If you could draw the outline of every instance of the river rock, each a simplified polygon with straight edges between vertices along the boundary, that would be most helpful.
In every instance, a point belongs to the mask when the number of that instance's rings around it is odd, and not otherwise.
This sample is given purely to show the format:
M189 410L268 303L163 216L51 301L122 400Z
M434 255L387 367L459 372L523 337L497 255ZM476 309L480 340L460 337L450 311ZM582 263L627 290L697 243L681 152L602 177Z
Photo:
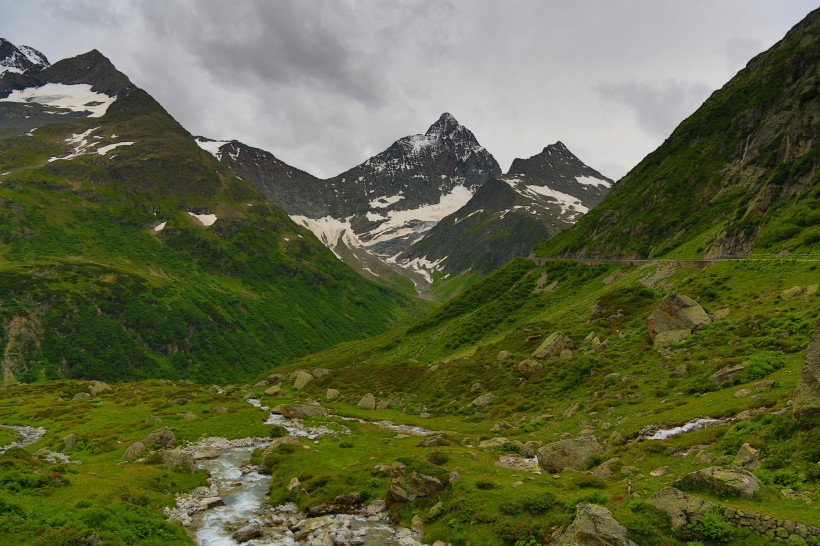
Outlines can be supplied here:
M545 340L532 354L533 358L543 359L560 356L563 350L571 350L574 348L571 339L560 332L555 332L548 336Z
M801 375L794 396L793 412L796 419L801 420L820 414L820 319L815 326L812 338L804 353L804 362Z
M142 442L136 442L129 446L122 455L122 459L130 459L138 456L145 452L145 444Z
M496 400L496 396L491 392L479 396L472 401L470 405L474 407L485 407L489 405Z
M67 451L72 450L76 447L77 437L76 433L70 433L63 437L64 446L63 451Z
M298 390L300 390L315 379L313 375L303 370L298 370L295 374L293 386Z
M760 487L760 483L757 477L750 472L737 468L713 466L683 475L673 485L684 490L700 490L705 489L719 496L724 496L753 498Z
M375 396L371 393L366 393L360 400L357 404L357 408L361 409L372 410L376 409L376 401Z
M603 453L603 450L594 436L585 436L573 439L562 440L545 445L538 450L537 455L539 466L544 470L551 473L558 473L567 468L582 470L586 462L592 455Z
M326 400L331 401L336 400L340 395L340 391L336 389L330 388L328 388L326 394Z
M264 391L264 394L270 396L279 396L282 394L282 390L280 386L276 385L275 385L268 388Z
M194 451L192 457L196 460L215 459L220 455L220 451L214 446L206 446L198 448Z
M142 441L143 445L150 447L157 446L167 448L173 447L176 442L175 436L172 430L167 427L163 427L148 434Z
M427 497L445 488L446 483L435 477L420 473L416 471L409 471L402 463L395 463L392 467L392 472L390 494L394 500L411 502L420 497Z
M233 539L240 543L247 542L262 535L262 526L258 523L251 523L237 530L232 536Z
M674 331L684 331L691 332L711 323L711 319L702 307L694 300L687 296L674 293L669 293L660 303L647 319L646 326L650 338L654 343L657 335L663 332Z
M288 419L293 419L317 416L327 416L327 410L318 404L284 404L286 405L281 405L277 408L281 415Z
M224 500L219 497L207 497L200 500L200 506L202 510L206 510L220 506L224 506L225 504Z
M104 392L111 392L112 388L104 382L100 381L91 381L88 386L88 390L91 396L94 397Z
M599 505L583 503L577 505L575 519L562 534L556 543L559 546L637 546L637 544L627 538L627 530L612 515L608 509Z
M704 514L717 508L717 505L705 500L692 496L686 494L674 488L664 488L649 498L646 502L669 515L672 528L678 528L694 521Z

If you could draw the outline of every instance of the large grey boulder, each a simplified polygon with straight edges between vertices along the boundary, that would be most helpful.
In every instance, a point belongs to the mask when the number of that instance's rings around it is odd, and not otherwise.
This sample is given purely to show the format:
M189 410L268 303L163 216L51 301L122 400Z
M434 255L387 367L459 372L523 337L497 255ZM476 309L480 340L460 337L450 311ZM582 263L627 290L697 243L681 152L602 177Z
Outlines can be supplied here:
M277 408L281 415L288 419L292 419L327 415L327 410L318 404L284 404L286 405L281 405Z
M470 405L474 407L485 407L489 405L496 400L496 396L490 392L477 397L472 401Z
M163 427L148 434L142 441L144 445L149 447L156 446L167 448L173 447L176 442L175 436L172 430L167 427Z
M552 473L558 473L567 468L578 470L582 470L587 461L592 455L603 453L602 448L594 436L584 436L579 438L563 440L548 444L540 448L537 453L538 463L543 470Z
M717 505L705 500L684 493L674 488L664 488L653 495L646 502L669 515L672 528L677 528L697 520L700 516L717 508Z
M76 447L76 444L78 437L76 433L70 433L63 437L64 447L63 452L67 451L72 450Z
M111 392L112 388L104 382L95 380L90 382L88 386L88 390L91 396L94 397L104 392Z
M236 542L242 543L247 542L262 535L262 526L258 523L252 523L242 527L233 534L232 537Z
M366 393L360 400L357 405L357 408L371 410L375 409L376 405L376 401L375 396L371 393Z
M122 459L129 459L140 455L145 452L145 445L141 442L136 442L128 447L122 455Z
M576 506L576 517L559 538L557 542L557 546L637 546L636 543L627 538L627 530L616 520L608 509L600 505L581 503Z
M814 330L813 336L804 354L804 363L801 376L794 397L794 415L798 420L820 414L820 321L818 321Z
M536 349L532 355L533 358L543 359L557 357L565 350L571 350L574 348L571 339L560 332L555 332L547 337L543 343Z
M175 472L180 472L193 473L196 467L192 455L179 448L175 449L168 449L160 451L160 456L164 467Z
M705 490L719 496L753 498L760 487L759 479L752 473L739 468L712 466L682 476L673 484L678 488L691 491L698 491Z
M711 323L711 319L702 307L694 300L687 296L674 293L669 293L647 319L646 326L651 340L655 342L658 335L664 332L677 332L673 334L666 334L660 338L663 343L677 342L681 340L684 332L689 333Z

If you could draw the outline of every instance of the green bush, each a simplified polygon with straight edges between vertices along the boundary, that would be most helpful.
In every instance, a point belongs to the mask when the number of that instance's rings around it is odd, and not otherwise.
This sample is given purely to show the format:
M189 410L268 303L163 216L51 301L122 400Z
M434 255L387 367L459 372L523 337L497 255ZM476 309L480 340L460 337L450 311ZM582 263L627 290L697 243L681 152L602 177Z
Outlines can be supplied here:
M495 489L500 487L494 482L485 480L480 480L475 483L477 489L484 490L490 490Z
M736 528L729 523L718 511L712 511L706 513L696 521L685 526L686 538L693 538L699 540L705 540L723 543L731 541L736 532Z
M288 430L283 427L279 425L272 425L270 432L269 437L274 438L284 437L288 435Z

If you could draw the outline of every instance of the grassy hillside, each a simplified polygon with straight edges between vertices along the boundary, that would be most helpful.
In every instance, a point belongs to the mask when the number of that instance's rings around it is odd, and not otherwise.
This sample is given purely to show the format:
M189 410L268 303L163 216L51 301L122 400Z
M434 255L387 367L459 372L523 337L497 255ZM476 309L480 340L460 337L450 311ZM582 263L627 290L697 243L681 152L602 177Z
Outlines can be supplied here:
M130 379L161 377L228 382L247 377L277 363L345 341L374 335L419 311L411 298L367 281L342 264L307 231L293 224L286 215L196 145L193 139L146 92L136 89L118 97L104 117L51 124L0 139L0 348L5 379L73 378ZM217 215L216 223L206 227L190 213ZM93 147L132 141L99 155Z
M580 220L576 226L548 240L535 251L543 256L610 257L677 257L686 258L780 252L817 253L820 242L820 179L818 173L820 149L817 139L820 104L817 95L820 54L820 12L815 11L768 51L757 56L727 84L715 93L691 116L680 124L668 139L621 180L605 200Z

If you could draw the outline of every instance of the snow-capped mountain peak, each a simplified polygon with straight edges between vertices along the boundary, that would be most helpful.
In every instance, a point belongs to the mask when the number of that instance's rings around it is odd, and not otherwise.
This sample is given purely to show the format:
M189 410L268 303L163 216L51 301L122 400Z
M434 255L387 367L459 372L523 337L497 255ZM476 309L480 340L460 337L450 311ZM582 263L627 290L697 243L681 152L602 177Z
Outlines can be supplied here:
M0 38L0 76L8 72L21 74L30 70L40 70L49 66L46 56L37 50L28 46L16 46L7 40Z

